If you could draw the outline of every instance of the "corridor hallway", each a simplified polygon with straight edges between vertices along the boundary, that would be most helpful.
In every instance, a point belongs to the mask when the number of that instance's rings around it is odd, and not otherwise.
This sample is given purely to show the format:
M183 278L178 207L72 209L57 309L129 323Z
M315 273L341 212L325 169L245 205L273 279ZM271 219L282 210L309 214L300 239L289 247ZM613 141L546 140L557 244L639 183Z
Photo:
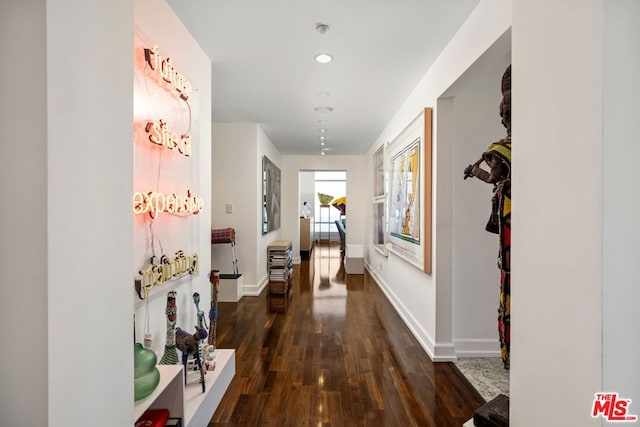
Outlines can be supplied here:
M485 403L452 363L433 364L395 311L370 275L345 275L339 245L315 245L309 259L294 267L292 298L287 313L269 313L266 304L266 290L258 297L243 297L239 303L220 303L217 334L218 348L236 348L236 375L208 426L384 426L459 427L473 416L473 410Z

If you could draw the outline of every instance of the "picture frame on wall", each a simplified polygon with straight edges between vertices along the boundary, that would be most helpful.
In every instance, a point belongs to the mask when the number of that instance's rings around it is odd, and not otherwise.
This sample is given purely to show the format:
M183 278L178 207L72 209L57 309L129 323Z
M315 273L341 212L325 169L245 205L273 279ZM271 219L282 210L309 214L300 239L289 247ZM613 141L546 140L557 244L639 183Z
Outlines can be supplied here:
M416 137L390 158L390 193L389 208L390 212L388 225L390 236L418 245L420 244L420 175L421 163L420 153L421 137Z
M384 156L384 143L376 151L373 155L373 164L374 186L374 191L373 195L374 199L386 196L385 173Z
M384 153L384 144L382 144L373 155L373 170L374 184L372 205L373 221L373 233L372 233L374 248L384 256L388 255L386 248L387 219L386 192L386 177Z
M262 200L263 207L262 211L262 234L266 234L280 228L281 204L281 174L280 170L267 156L263 156L262 169L263 182L262 189L263 189Z
M431 275L432 212L432 108L425 108L388 146L388 163L389 183L387 203L387 246L388 250Z

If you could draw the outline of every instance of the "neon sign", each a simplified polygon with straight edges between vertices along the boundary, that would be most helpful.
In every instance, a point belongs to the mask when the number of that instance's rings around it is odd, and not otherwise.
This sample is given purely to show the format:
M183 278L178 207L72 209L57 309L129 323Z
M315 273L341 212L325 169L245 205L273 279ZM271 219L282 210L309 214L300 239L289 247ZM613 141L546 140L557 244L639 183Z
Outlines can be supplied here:
M160 213L165 212L173 214L181 214L185 215L189 214L196 215L203 209L204 203L203 199L192 195L189 189L186 196L177 195L174 193L166 195L162 193L154 192L135 192L133 195L133 210L134 214L140 214L149 213L152 218L156 218Z
M199 265L198 256L195 252L190 256L185 256L183 251L181 250L175 253L175 257L172 261L164 254L160 259L160 263L152 265L145 269L138 271L141 276L141 283L136 285L139 296L140 294L140 289L144 291L144 297L141 299L146 299L150 290L155 286L159 286L170 280L178 278L186 274L193 275L199 273Z
M145 59L153 71L157 71L158 75L166 82L172 85L176 91L180 94L180 97L186 101L189 97L192 91L191 83L187 80L185 76L175 70L170 58L164 58L158 54L158 47L157 45L150 49L146 48L144 49Z
M158 123L148 121L145 127L145 131L150 134L149 139L152 143L163 146L171 150L177 149L179 153L187 157L190 157L192 151L191 146L191 137L187 134L178 135L178 134L168 129L165 121L161 119Z

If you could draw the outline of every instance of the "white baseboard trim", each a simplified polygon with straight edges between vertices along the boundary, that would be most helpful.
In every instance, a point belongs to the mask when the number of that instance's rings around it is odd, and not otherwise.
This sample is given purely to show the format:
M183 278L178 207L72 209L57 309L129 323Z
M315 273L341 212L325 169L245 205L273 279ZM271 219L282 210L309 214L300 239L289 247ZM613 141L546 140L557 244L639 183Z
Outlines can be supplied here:
M435 353L432 359L435 362L457 362L457 357L455 347L452 342L446 343L437 343L434 347L434 351Z
M268 276L265 275L262 279L258 284L244 284L243 291L243 296L259 296L267 285L268 283Z
M370 275L374 278L385 295L400 317L424 350L433 362L454 362L457 360L455 350L453 343L435 343L427 331L419 324L415 318L386 283L382 277L378 274L377 269L370 266L367 259L364 264Z
M301 263L301 256L295 256L293 257L292 258L292 263L295 265L297 265Z
M499 347L499 343L497 339L454 339L455 350L457 357L501 357Z

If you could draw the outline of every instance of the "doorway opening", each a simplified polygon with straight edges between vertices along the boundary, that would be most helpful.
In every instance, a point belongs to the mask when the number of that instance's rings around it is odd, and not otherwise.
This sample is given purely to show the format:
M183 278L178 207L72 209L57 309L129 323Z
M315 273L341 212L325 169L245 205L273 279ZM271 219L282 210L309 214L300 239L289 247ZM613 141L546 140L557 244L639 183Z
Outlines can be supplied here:
M313 170L299 172L299 194L300 216L311 218L310 224L312 239L315 243L322 243L339 242L343 250L346 237L346 191L347 175L345 170Z

